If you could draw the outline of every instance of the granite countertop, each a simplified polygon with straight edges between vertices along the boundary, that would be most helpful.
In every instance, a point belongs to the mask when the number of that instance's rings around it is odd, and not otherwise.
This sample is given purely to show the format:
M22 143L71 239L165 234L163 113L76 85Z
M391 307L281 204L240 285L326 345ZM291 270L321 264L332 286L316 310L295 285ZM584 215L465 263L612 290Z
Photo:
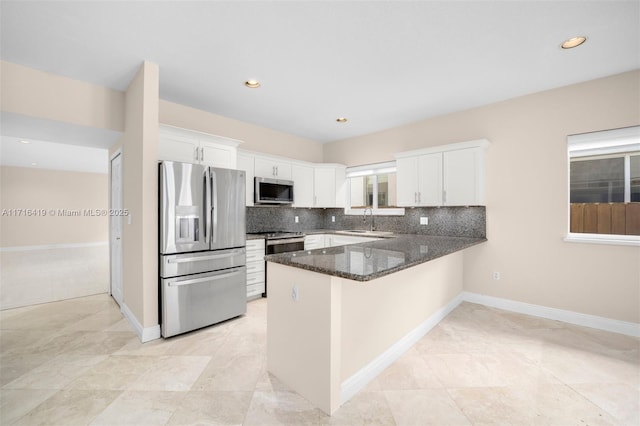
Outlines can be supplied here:
M473 238L434 236L411 234L394 234L392 238L386 238L369 242L305 251L290 252L265 256L265 260L272 262L357 281L368 281L444 256L487 241L487 238Z

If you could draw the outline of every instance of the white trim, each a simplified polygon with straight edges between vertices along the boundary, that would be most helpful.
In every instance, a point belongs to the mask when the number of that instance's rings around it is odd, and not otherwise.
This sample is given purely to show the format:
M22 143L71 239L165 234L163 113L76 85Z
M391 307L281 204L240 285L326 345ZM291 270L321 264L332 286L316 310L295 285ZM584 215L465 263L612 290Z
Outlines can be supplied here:
M576 243L603 244L612 245L635 246L640 246L640 236L624 235L599 234L581 233L570 233L563 239L565 242Z
M144 328L139 322L136 317L126 304L122 302L121 311L132 327L138 336L142 343L143 343L161 338L160 328L160 324L149 327Z
M232 147L237 147L244 142L243 141L227 137L184 128L172 125L160 123L159 126L159 137L176 137L191 140L196 136L200 140L212 142Z
M463 300L467 302L479 304L509 311L563 322L607 331L626 335L634 337L640 337L640 324L612 319L588 314L554 308L522 302L468 292L463 292L461 295Z
M346 167L346 177L348 178L352 177L365 176L377 174L392 173L396 173L396 161L391 161L387 162L362 165L358 166Z
M598 150L602 148L609 148L637 144L640 139L640 126L633 126L629 127L607 130L571 135L567 137L569 152L585 150Z
M46 250L61 249L84 248L95 247L109 245L108 241L99 241L101 242L85 243L55 244L39 245L21 246L1 247L0 252L14 252L27 251Z
M486 139L478 139L464 142L441 145L415 150L400 152L394 154L395 159L435 153L439 153L449 151L480 147L481 148L486 148L490 145L490 141Z
M385 369L392 364L423 337L462 302L462 292L443 307L437 311L416 328L403 337L389 348L353 375L341 383L340 395L341 405L349 400L380 374Z
M571 311L537 305L463 291L442 308L428 318L419 326L410 332L364 367L341 383L340 396L341 404L347 402L383 371L392 364L423 337L462 302L474 303L509 311L607 331L640 338L640 324L618 320Z

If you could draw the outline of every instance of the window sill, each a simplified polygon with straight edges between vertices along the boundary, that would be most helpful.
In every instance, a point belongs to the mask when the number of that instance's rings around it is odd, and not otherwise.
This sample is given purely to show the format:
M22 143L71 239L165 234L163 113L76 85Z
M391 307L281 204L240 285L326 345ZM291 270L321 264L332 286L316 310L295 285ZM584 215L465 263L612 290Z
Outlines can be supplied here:
M384 208L382 209L372 209L373 215L378 216L402 216L406 213L404 208ZM365 211L370 209L353 209L345 208L345 215L360 215L360 216L364 215Z
M564 239L565 242L579 243L598 244L634 246L640 246L640 236L622 235L600 234L574 233L569 233Z

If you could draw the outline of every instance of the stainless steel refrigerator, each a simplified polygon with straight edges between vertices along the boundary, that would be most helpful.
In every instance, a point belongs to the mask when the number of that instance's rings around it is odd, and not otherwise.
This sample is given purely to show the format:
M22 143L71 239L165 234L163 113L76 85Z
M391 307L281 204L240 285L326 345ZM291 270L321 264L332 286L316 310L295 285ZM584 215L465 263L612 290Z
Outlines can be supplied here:
M245 190L245 171L216 168L193 164L165 161L159 164L159 224L161 332L164 338L217 323L246 313L246 265Z

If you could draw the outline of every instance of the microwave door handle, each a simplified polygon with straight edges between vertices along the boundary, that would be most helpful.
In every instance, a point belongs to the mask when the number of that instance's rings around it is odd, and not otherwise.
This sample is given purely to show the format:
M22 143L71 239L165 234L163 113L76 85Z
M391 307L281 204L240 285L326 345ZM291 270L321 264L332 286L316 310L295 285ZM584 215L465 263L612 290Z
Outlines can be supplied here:
M204 174L204 195L203 193L204 201L203 215L205 220L205 244L209 245L209 238L211 234L211 217L210 213L211 209L211 197L210 182L209 169L207 167Z

